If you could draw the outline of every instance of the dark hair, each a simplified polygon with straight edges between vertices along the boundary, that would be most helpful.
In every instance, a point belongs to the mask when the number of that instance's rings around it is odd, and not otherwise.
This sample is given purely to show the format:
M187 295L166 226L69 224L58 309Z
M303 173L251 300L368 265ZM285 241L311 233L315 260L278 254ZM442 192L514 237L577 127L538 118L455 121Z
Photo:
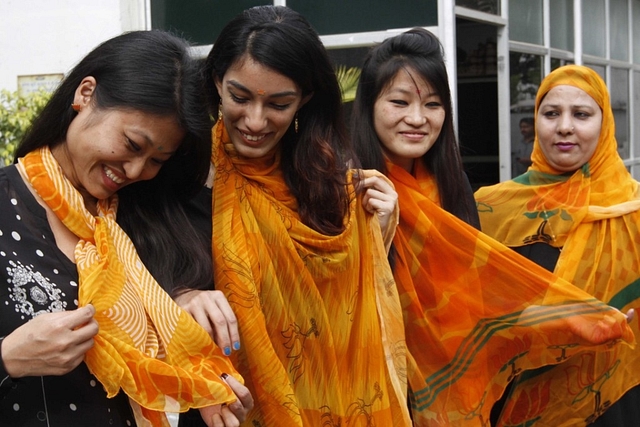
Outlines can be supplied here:
M312 228L325 234L334 235L340 233L344 227L343 220L348 211L349 199L345 184L347 164L353 157L343 120L341 94L335 74L325 49L316 32L302 15L286 7L280 6L259 6L245 10L226 25L215 42L205 64L208 100L211 114L216 118L220 97L215 86L216 80L221 82L228 69L245 55L258 63L291 79L301 88L303 97L312 94L311 98L298 112L299 130L297 134L291 125L281 140L282 159L281 163L286 183L298 202L300 216L303 222Z
M426 167L434 176L437 184L442 207L470 224L474 224L475 206L460 202L467 199L467 178L464 172L453 123L451 94L440 41L430 32L421 28L414 28L384 41L370 50L365 58L352 111L352 139L355 151L363 168L374 168L387 174L381 142L374 128L374 105L381 92L391 84L392 80L400 70L411 69L418 73L440 97L445 113L445 119L439 136L434 144L422 158Z
M65 142L68 127L77 114L71 107L76 89L85 77L93 76L97 83L91 101L97 110L132 110L160 116L174 116L185 135L177 151L162 167L155 178L130 184L119 191L118 221L134 242L142 259L155 277L167 290L176 286L174 280L187 283L203 281L202 268L197 266L188 269L181 265L180 259L189 256L206 260L211 282L211 261L206 254L202 255L191 240L188 223L182 223L181 202L198 191L205 183L209 169L211 120L208 115L198 61L190 55L189 44L181 38L164 31L155 30L129 32L103 42L79 62L61 83L16 150L16 159L43 146L53 147ZM191 270L176 276L174 271L183 270Z
M519 124L523 124L524 123L534 126L535 122L534 117L524 117L520 119Z

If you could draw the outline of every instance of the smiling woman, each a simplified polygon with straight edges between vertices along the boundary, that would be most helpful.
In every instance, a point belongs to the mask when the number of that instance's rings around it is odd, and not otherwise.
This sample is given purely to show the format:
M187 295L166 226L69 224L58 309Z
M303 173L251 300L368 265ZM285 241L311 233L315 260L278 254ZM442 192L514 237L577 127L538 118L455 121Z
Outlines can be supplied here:
M192 407L203 408L203 414L221 410L221 405L249 395L248 390L226 373L241 379L203 329L166 294L141 262L131 240L116 222L116 217L133 235L139 248L171 242L172 249L189 258L190 270L179 277L184 282L210 280L210 262L197 245L197 236L181 218L180 202L204 184L208 170L210 126L196 60L190 57L187 42L164 31L126 33L103 43L79 62L57 89L16 151L16 164L0 169L0 275L5 286L0 291L0 418L3 424L15 426L53 425L96 426L168 425L164 411L184 411ZM175 275L155 271L165 286L172 287ZM170 253L162 259L174 268ZM136 233L146 234L144 241Z
M532 156L533 164L526 173L512 180L478 190L476 196L483 230L496 239L606 303L623 311L640 306L640 255L638 237L640 233L640 207L639 184L629 173L618 153L613 112L607 86L595 71L585 66L570 65L556 69L542 81L536 97L536 134ZM632 348L620 347L608 353L589 352L568 359L558 366L519 377L507 399L499 425L551 425L640 426L640 353ZM640 336L639 323L633 320L631 327L636 337Z

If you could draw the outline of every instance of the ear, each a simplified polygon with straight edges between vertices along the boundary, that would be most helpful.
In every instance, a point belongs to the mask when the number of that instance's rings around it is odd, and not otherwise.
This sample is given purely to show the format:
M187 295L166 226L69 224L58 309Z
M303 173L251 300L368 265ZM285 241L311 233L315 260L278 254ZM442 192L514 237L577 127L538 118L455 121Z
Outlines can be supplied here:
M74 94L74 104L78 104L83 108L89 105L93 94L97 85L96 79L91 76L86 76L81 82L77 88Z
M222 83L218 77L215 77L215 85L220 99L222 99Z
M302 99L298 107L298 111L313 97L314 93L315 92L312 92L310 93L304 97Z

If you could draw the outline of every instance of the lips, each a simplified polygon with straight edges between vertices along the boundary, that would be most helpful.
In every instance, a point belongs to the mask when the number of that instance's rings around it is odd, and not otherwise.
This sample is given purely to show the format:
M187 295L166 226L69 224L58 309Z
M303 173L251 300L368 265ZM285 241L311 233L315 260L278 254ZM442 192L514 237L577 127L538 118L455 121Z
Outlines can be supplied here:
M119 185L123 184L125 181L125 179L119 176L111 169L106 166L102 166L106 176L115 183Z
M560 142L555 144L555 145L559 150L564 151L568 151L572 149L572 148L576 146L576 144L567 142Z
M428 134L425 133L412 131L410 132L399 132L401 133L399 134L408 139L415 140L419 140L423 138Z

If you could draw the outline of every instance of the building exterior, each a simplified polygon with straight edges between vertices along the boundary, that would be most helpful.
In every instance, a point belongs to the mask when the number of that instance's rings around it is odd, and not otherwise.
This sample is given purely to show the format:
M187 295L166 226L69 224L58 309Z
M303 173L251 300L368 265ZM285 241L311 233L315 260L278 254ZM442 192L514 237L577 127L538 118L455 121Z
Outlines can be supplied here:
M519 125L521 118L533 116L533 99L542 77L564 63L584 64L595 69L608 84L616 120L616 135L621 156L635 177L640 180L640 0L261 0L56 0L1 0L0 6L0 87L7 87L7 81L22 76L62 73L100 41L126 30L160 28L177 31L197 44L196 55L206 56L220 29L236 14L246 8L261 4L285 5L302 13L318 31L336 65L359 66L369 46L414 26L425 27L439 36L443 44L455 106L455 117L465 166L474 187L509 179L512 174L512 153L520 151L523 139ZM37 42L22 46L18 35L28 21L28 28L43 28L47 35L37 37ZM10 9L21 9L23 26L15 25ZM8 61L21 63L19 67L5 67ZM14 49L8 56L5 49L8 44ZM70 19L80 12L85 19ZM34 9L28 3L38 3Z

